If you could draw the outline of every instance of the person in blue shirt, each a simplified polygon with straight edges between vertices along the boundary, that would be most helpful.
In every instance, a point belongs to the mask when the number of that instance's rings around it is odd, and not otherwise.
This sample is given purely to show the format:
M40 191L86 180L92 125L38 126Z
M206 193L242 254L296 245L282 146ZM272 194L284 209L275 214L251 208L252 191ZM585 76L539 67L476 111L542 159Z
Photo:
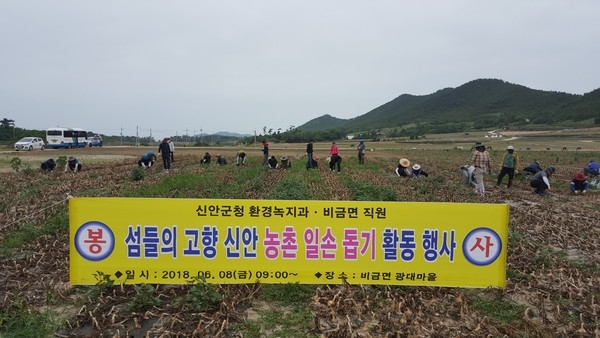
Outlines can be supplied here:
M599 164L595 161L593 161L593 160L589 162L587 167L583 169L586 176L598 176L600 172L600 168Z
M422 176L424 177L428 177L428 173L423 170L419 164L415 164L412 166L411 177L414 178L418 178Z
M138 166L144 167L145 168L149 168L153 165L156 160L156 155L151 151L142 155L141 159L138 162Z

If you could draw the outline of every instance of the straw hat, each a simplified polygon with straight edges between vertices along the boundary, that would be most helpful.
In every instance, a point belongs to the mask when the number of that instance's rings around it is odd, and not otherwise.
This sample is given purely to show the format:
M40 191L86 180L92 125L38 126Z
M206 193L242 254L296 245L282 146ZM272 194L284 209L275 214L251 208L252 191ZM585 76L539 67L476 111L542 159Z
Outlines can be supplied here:
M414 164L412 168L412 169L417 171L421 169L421 166L418 164Z
M405 158L401 158L398 163L404 167L408 167L410 166L410 162L409 160Z

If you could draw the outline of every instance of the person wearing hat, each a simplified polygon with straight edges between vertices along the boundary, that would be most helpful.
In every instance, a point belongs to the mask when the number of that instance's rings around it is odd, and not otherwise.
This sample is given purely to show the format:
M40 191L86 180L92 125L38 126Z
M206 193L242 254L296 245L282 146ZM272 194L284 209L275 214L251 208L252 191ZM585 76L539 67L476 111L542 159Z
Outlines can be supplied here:
M359 144L357 147L358 155L358 160L359 164L364 164L365 150L366 147L364 143L364 140L360 139Z
M281 160L280 168L285 170L289 168L291 168L292 164L290 160L285 156L282 156L280 160Z
M161 154L163 162L163 169L165 172L169 172L170 168L171 160L171 151L169 143L169 138L164 138L162 142L159 145L158 149L158 153Z
M153 165L156 160L156 155L151 151L142 155L141 159L138 162L138 166L144 167L145 168L149 168Z
M411 177L416 178L420 177L421 176L428 177L428 173L423 170L419 164L415 164L412 166L412 170Z
M410 165L410 161L406 158L400 158L398 166L395 170L397 176L402 177L409 177L411 176Z
M580 191L584 195L587 191L589 187L589 183L588 183L585 175L581 172L576 172L578 173L575 173L573 178L570 184L570 190L575 194L579 194Z
M81 171L82 167L82 165L79 161L79 160L72 156L69 156L69 157L66 164L65 163L65 167L64 171L66 172L68 171L72 171L75 173Z
M535 188L534 193L543 196L547 195L546 194L545 190L550 189L550 184L549 179L555 172L555 168L551 166L544 170L539 172L531 179L530 184L531 187Z
M477 184L475 191L477 193L481 196L485 196L485 186L483 178L485 173L491 174L491 159L489 154L486 150L485 146L481 143L477 142L475 146L475 150L471 158L471 163L475 168L474 174Z
M509 178L507 184L507 188L511 188L514 176L516 170L519 166L519 159L518 155L514 151L513 146L507 146L507 152L503 156L502 161L501 159L502 166L499 174L497 180L495 187L499 189L502 180L507 173Z

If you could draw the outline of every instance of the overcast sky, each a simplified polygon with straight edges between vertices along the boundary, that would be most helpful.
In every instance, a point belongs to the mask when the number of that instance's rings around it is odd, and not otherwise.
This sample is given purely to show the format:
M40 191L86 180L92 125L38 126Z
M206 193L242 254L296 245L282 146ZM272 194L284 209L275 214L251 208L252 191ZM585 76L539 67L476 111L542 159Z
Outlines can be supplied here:
M598 20L600 0L410 1L348 0L332 1L260 0L162 1L147 0L91 1L54 1L0 0L0 118L14 119L17 128L44 129L55 126L79 127L109 135L150 135L156 137L225 131L247 134L261 134L264 127L285 130L326 114L345 119L362 115L402 94L425 95L446 87L456 87L477 78L495 78L536 89L581 94L600 88L600 27Z

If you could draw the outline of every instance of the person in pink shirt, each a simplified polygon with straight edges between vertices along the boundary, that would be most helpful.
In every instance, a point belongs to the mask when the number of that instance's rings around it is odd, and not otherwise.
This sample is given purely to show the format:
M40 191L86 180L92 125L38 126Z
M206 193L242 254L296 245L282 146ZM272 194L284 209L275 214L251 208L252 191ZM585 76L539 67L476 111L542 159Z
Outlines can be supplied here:
M335 155L339 155L339 151L337 146L335 142L332 142L332 143L329 154L330 156Z

